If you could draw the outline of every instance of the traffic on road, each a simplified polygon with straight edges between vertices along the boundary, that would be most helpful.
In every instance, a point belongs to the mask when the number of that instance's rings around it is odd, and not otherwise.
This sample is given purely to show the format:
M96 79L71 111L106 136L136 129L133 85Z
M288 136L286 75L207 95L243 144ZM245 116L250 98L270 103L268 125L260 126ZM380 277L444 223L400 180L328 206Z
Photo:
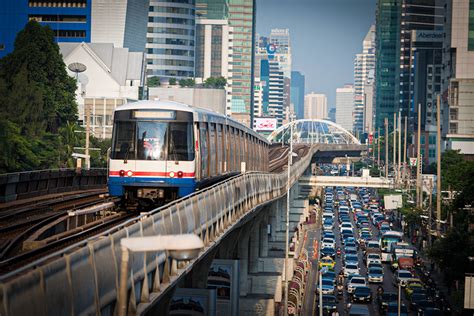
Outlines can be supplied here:
M321 205L321 230L318 253L318 259L315 293L314 315L319 315L322 309L323 315L416 315L433 316L450 314L449 306L436 287L416 248L406 241L395 213L384 209L376 191L372 189L347 187L325 187Z

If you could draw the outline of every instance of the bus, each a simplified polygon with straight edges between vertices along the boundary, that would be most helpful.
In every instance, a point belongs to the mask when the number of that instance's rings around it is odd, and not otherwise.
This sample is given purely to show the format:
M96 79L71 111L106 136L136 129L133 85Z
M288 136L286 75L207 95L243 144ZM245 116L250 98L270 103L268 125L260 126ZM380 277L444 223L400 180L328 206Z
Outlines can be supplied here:
M400 268L406 270L410 268L413 268L415 261L417 257L417 252L415 247L407 243L403 242L397 243L392 243L391 247L392 263L392 269L396 270L396 269ZM399 261L402 257L404 265L399 267L399 265L403 265Z
M382 253L382 262L391 262L392 256L391 249L392 251L391 246L392 244L402 242L403 237L403 233L402 232L394 231L386 231L380 238L380 246Z

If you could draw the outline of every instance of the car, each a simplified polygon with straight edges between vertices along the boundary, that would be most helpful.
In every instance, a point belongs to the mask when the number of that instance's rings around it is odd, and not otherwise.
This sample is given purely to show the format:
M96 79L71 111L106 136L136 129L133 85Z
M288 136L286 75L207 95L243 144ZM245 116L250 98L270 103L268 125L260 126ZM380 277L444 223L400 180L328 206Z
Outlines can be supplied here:
M349 230L353 231L353 228L351 223L349 222L350 223L346 222L344 222L340 224L339 227L341 229L345 228L346 229L351 229Z
M348 313L349 316L369 316L370 314L369 310L367 305L357 304L351 304Z
M417 294L426 293L426 291L423 285L419 279L410 279L407 283L406 287L405 288L405 293L408 299L414 294L417 293Z
M357 255L358 251L357 253L357 248L355 247L347 246L347 244L344 248L345 255L346 254L350 254Z
M383 315L386 311L388 307L388 304L392 302L397 302L398 300L398 294L394 292L385 292L377 299L379 307L379 312Z
M330 257L326 256L326 257L321 258L319 262L319 268L322 269L323 267L327 267L329 269L334 269L335 263L335 261Z
M334 294L334 288L335 284L334 284L333 280L324 278L323 277L321 281L322 285L322 294ZM320 287L320 283L319 280L316 289L316 293L318 293L319 295Z
M408 312L407 308L405 304L402 304L400 308L400 315L398 312L398 302L390 302L387 307L386 314L384 315L389 316L408 316Z
M328 312L332 312L336 310L337 308L338 301L336 297L333 295L322 294L323 307L323 311L324 310ZM320 308L320 304L318 301L318 309Z
M426 316L444 316L445 314L439 308L433 307L427 307L421 312L419 312L419 315Z
M344 276L346 276L346 277L353 274L359 274L360 272L360 270L357 264L351 263L346 263L344 266Z
M421 302L428 301L428 298L426 294L422 293L416 293L412 295L410 299L410 303L412 310L417 310L418 306Z
M394 274L394 283L397 287L399 284L403 287L405 287L408 283L409 280L413 279L413 275L410 271L406 270L397 270Z
M335 248L336 244L334 239L330 238L326 238L328 237L324 238L323 237L322 244L322 248L327 248L325 247L331 248Z
M328 238L335 239L335 234L331 231L324 231L323 236L323 238Z
M368 268L368 282L371 283L382 283L384 278L383 269L378 267L370 267L372 268Z
M327 279L331 279L335 281L336 277L336 273L334 271L328 270L323 274L323 278Z
M348 281L347 286L347 290L349 294L352 294L354 292L355 288L362 286L367 286L367 283L365 278L363 277L353 277Z
M344 261L345 263L349 263L358 264L358 256L353 254L350 254L346 253L344 257Z
M370 302L372 299L372 293L370 288L366 286L359 286L355 288L352 294L352 302Z
M326 247L321 249L321 255L325 257L330 257L334 259L336 255L336 252L334 248L333 248Z
M323 224L323 229L326 231L331 231L333 228L333 222L331 221L325 220Z
M381 256L379 254L375 253L369 253L366 258L367 263L367 267L370 263L380 263L381 265Z

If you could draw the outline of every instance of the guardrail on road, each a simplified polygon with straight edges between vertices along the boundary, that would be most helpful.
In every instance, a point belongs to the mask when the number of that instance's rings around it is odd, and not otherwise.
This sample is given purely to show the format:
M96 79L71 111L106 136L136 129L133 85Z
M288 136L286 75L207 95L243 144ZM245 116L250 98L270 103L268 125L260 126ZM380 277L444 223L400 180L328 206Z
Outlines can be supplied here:
M0 203L9 202L39 196L57 193L87 189L91 189L103 187L107 184L107 169L97 169L83 170L78 173L75 169L56 169L54 170L42 170L2 174L0 176Z
M113 315L117 302L121 253L120 240L125 237L134 237L167 234L195 233L202 238L206 246L200 256L202 256L213 247L232 229L233 225L258 206L286 195L287 171L278 174L248 173L240 175L145 214L107 232L101 237L88 240L33 263L19 271L0 277L0 315L14 315L89 314L99 310L101 315ZM161 252L156 253L131 253L128 287L130 302L130 311L139 313L147 309L165 293L186 273L191 270L197 259L186 263L178 269L176 263L171 261ZM313 147L309 154L294 164L291 171L291 184L295 183L309 165L317 147ZM52 256L61 258L51 261Z

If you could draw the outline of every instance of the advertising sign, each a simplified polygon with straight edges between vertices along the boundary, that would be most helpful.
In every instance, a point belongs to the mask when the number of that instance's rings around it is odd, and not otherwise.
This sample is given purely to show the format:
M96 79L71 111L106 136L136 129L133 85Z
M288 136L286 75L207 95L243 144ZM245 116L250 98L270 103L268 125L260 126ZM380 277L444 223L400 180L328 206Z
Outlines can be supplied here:
M173 297L171 300L169 310L169 315L189 315L216 316L216 291L209 289L198 289L182 288L178 288L175 292Z
M368 138L369 144L370 145L372 145L373 141L373 135L374 134L370 133Z
M411 167L413 167L417 166L417 158L410 158L410 161L409 162Z
M256 132L257 131L274 131L277 127L277 119L275 118L255 118L255 124L254 124Z
M415 42L442 42L443 40L443 32L439 31L425 30L413 30L412 33L412 41Z
M402 195L385 195L384 197L384 201L385 209L390 210L392 210L400 208L403 206L402 197Z
M215 289L217 297L217 302L216 307L217 311L217 315L224 315L237 316L239 312L239 298L240 292L239 288L238 267L238 260L234 260L214 259L208 273L208 279L207 283L208 289Z

